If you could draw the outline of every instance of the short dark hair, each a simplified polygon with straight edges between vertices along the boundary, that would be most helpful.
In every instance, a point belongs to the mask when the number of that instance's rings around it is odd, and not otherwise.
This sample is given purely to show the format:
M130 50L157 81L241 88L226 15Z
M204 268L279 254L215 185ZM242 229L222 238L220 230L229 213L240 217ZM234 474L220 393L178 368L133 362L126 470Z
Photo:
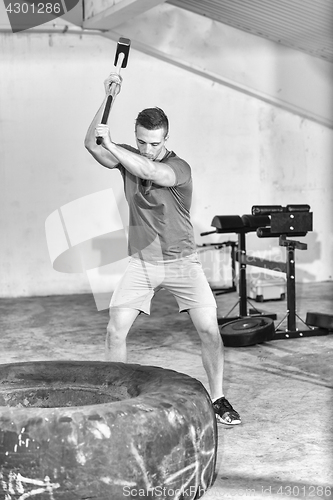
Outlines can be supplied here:
M149 108L145 109L139 113L136 119L135 124L135 131L139 125L149 130L154 130L162 128L165 130L165 137L168 133L169 129L169 124L168 119L163 110L157 107Z

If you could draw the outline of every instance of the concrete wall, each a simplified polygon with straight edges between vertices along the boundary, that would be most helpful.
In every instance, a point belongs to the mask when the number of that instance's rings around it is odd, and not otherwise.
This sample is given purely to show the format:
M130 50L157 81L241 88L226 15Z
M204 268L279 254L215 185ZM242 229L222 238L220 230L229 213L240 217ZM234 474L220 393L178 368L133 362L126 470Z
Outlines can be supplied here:
M17 34L0 33L1 53L0 127L1 141L1 209L0 213L1 247L1 270L0 297L89 292L93 281L96 291L112 288L116 277L122 272L126 259L110 267L87 273L62 273L53 269L46 240L45 222L52 213L75 200L111 188L125 226L127 214L120 176L98 165L84 149L83 142L87 128L103 97L103 81L111 69L116 43L100 36L63 33L46 34L34 32ZM200 231L210 230L210 222L215 214L248 214L253 204L309 203L314 213L314 231L301 240L309 243L308 252L297 251L297 280L318 281L332 279L332 216L333 212L332 179L332 130L325 126L180 68L132 49L128 68L123 71L124 85L112 111L113 136L116 141L134 143L134 119L142 108L156 105L163 108L170 117L171 127L168 146L191 164L195 186L192 215L197 242L227 240L235 236L200 238ZM248 249L264 254L282 254L277 240L260 240L252 235L248 239ZM86 224L84 214L77 224ZM98 248L100 253L102 262L104 249Z
M333 64L268 40L214 21L210 19L164 3L115 28L118 34L125 33L140 50L169 62L224 86L228 86L248 95L296 113L301 116L333 128L333 92L331 83L333 78ZM114 31L105 34L105 36L115 36Z

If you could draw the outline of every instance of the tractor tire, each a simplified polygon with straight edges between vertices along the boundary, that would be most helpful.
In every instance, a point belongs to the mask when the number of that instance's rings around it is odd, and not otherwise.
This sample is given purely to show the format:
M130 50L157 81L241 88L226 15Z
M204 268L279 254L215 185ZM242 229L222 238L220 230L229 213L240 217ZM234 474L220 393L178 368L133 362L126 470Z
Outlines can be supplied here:
M106 500L123 500L127 498L179 498L194 499L200 498L212 484L215 470L217 443L216 420L209 395L199 381L181 373L156 367L131 364L90 361L49 361L19 363L0 365L0 498L15 500L32 497L38 500L79 500L83 499Z

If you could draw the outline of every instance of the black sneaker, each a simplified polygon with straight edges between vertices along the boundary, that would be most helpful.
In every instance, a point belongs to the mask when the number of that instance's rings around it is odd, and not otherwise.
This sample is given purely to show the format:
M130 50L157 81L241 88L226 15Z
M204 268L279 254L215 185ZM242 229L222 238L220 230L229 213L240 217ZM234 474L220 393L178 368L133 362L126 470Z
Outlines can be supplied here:
M236 425L241 423L241 419L239 414L234 410L232 406L225 397L221 397L213 403L213 408L215 412L217 421L218 423L222 423L228 425Z

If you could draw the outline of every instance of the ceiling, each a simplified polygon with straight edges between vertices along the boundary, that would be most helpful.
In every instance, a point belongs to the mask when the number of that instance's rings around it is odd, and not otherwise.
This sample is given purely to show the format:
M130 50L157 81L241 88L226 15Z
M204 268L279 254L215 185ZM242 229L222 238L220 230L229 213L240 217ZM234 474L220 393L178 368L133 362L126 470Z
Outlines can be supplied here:
M288 47L305 52L310 55L333 63L333 0L167 0L168 3L233 27L270 40Z

